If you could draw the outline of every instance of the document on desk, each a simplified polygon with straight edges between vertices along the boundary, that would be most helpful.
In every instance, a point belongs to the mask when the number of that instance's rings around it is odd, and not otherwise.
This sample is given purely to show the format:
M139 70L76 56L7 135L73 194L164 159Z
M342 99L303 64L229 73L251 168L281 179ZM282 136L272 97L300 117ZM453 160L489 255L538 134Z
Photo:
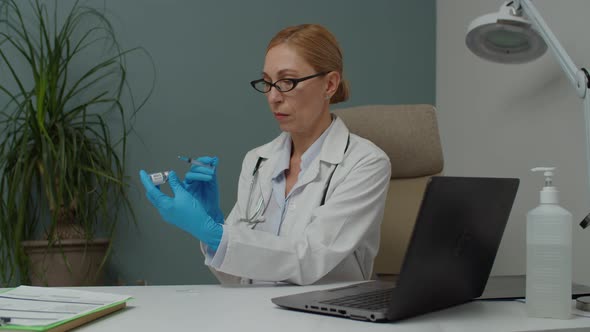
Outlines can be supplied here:
M25 286L20 286L16 288L0 294L0 321L5 324L27 326L45 326L74 319L109 307L130 300L130 296L124 295L56 288Z

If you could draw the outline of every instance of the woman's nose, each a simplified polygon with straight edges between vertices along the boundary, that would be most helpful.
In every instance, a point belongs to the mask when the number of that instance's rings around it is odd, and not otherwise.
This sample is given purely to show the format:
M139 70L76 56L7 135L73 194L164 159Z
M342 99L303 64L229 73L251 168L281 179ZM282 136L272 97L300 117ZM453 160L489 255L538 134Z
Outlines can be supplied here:
M272 87L270 91L267 94L268 102L270 103L274 103L281 102L283 98L283 97L282 93L277 90L276 87Z

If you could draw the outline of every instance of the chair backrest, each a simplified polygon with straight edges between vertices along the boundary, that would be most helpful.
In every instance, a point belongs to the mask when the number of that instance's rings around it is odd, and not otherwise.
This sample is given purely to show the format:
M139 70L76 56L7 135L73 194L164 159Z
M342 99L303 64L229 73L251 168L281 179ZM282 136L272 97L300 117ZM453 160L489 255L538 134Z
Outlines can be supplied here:
M332 111L343 120L351 132L369 140L378 146L389 156L392 167L390 183L381 230L381 237L379 251L375 260L373 275L379 279L386 279L390 276L399 274L425 188L427 181L431 176L441 174L443 170L443 156L435 110L432 105L370 105L336 110Z

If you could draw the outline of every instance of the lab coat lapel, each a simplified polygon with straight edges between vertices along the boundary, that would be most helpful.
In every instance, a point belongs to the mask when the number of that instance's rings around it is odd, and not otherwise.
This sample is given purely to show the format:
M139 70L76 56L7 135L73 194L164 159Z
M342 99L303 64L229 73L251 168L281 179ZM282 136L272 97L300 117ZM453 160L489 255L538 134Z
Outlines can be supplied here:
M276 167L280 154L279 150L283 147L285 140L290 139L287 133L283 133L270 143L260 148L258 152L258 156L264 159L259 169L257 185L259 191L262 195L266 207L270 201L273 184L272 182L273 172Z
M272 189L272 172L275 166L277 158L273 158L271 157L263 162L259 170L258 180L258 184L259 188L258 189L261 193L264 200L265 209L269 202L270 202Z
M308 213L311 217L313 207L320 205L323 192L326 187L329 178L336 166L342 162L348 141L349 135L349 131L340 118L336 118L334 124L323 143L319 156L310 165L308 169L302 178L302 184L308 184L314 181L322 184L315 187L318 191L304 199L306 201L297 204L310 212L301 212L293 215L287 214L287 218L293 218L293 222L285 222L281 229L281 233L288 234L303 234L311 218L301 217L301 213ZM336 172L331 180L332 184L339 182L339 176Z
M300 186L304 186L309 183L318 179L320 171L320 160L327 162L330 164L339 164L342 160L344 155L344 151L347 143L349 131L340 118L336 117L335 121L323 144L319 156L310 165L303 175L300 181Z
M337 164L341 163L344 157L345 152L349 137L349 131L343 121L338 117L336 117L333 127L326 138L323 144L320 154L320 160L327 162L331 164Z
M297 186L300 187L304 186L311 182L316 180L318 178L319 172L319 162L317 157L314 161L312 161L308 168L304 173L303 176L298 182Z

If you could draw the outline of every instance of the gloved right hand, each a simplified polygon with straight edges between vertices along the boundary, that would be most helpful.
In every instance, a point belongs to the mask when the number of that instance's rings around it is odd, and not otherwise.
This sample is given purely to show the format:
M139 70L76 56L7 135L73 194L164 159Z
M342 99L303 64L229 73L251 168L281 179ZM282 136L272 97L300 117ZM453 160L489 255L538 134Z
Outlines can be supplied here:
M170 197L161 192L152 182L148 174L144 170L140 170L140 179L146 190L146 196L157 209L164 220L182 229L204 243L214 251L217 250L223 234L223 226L219 223L215 222L207 213L203 205L183 188L174 171L170 171L169 176L169 183L175 197Z
M183 188L190 193L193 197L201 202L209 215L218 223L223 224L224 222L224 217L219 205L219 193L216 175L216 167L218 163L218 158L216 157L203 156L196 159L199 162L213 166L212 168L204 166L192 165L190 171L185 174L184 180L182 183Z

